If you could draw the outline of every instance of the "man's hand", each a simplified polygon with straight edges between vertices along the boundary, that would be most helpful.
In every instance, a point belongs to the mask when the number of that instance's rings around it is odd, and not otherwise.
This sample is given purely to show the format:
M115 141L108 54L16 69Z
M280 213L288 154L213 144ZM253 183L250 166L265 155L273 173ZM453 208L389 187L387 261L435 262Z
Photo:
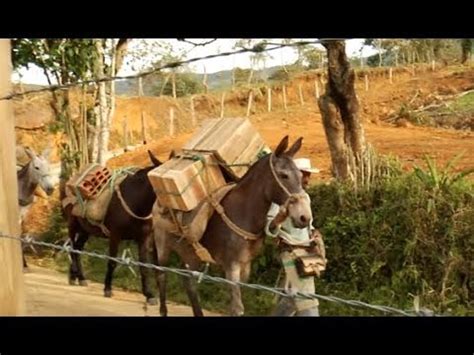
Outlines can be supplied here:
M311 238L313 248L313 252L314 252L319 255L325 260L326 260L326 254L325 247L322 235L319 230L315 229L312 233Z
M280 207L279 211L272 221L270 225L270 229L273 230L284 222L288 216L288 211L287 204L285 204Z

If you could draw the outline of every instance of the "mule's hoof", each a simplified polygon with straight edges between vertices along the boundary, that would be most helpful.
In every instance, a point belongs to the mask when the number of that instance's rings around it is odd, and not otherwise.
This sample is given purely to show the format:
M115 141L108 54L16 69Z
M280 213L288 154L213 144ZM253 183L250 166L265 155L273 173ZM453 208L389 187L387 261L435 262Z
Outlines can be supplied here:
M147 303L150 305L157 305L158 303L158 302L157 298L151 297L152 298L147 298Z
M88 286L87 280L80 280L79 283L80 286Z
M104 297L111 298L112 296L112 292L111 290L107 290L105 291L104 292Z

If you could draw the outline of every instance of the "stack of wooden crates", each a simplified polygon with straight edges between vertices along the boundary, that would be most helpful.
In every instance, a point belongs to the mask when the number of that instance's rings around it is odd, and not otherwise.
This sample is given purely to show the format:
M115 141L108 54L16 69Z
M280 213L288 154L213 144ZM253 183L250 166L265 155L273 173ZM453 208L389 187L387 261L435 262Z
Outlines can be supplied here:
M207 196L225 184L224 171L236 181L245 174L251 164L258 160L259 153L266 149L266 145L258 132L246 118L224 118L205 120L201 128L183 147L179 155L147 173L157 195L157 199L161 206L183 211L189 211L193 209Z

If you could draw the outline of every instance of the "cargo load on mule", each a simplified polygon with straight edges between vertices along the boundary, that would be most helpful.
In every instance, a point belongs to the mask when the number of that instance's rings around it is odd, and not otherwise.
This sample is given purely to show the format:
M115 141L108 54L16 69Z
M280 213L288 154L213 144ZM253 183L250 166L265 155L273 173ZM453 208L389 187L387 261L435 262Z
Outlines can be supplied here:
M63 209L69 205L73 205L72 214L78 217L87 219L90 223L99 227L108 236L109 232L103 223L106 213L114 191L119 184L126 178L128 174L132 174L137 170L133 168L123 168L112 171L106 167L93 163L85 166L66 182L65 197L62 201Z
M225 218L220 202L236 183L247 171L250 166L269 150L258 132L246 118L224 118L222 119L211 119L204 121L201 128L182 148L176 155L167 162L149 172L148 176L157 196L157 200L153 212L154 226L185 238L194 248L198 256L205 262L214 262L207 251L199 242L205 231L209 220L215 210Z

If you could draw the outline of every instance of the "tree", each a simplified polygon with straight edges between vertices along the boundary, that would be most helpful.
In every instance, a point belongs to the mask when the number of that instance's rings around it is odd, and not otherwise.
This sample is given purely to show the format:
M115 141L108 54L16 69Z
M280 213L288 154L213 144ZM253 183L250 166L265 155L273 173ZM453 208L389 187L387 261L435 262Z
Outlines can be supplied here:
M59 85L73 84L86 80L95 80L116 75L122 64L129 40L125 39L17 39L12 41L12 60L15 68L26 67L33 64L42 69L50 85L55 81ZM72 109L71 92L78 94L78 90L69 89L51 92L53 96L51 104L55 113L55 120L50 128L64 134L64 141L60 149L62 168L61 175L63 179L67 179L72 173L82 165L91 162L104 163L109 139L109 128L114 111L115 81L108 81L90 85L82 85L81 112L80 117L74 117Z
M359 104L356 95L354 85L355 76L354 71L350 66L345 50L345 45L344 41L336 40L332 41L324 41L323 44L327 51L328 65L328 81L326 85L326 92L319 98L318 103L321 113L326 136L331 155L333 173L337 179L346 180L353 176L354 171L351 171L351 161L355 162L355 167L359 166L363 155L366 149L365 136L363 128L359 118Z
M317 69L322 67L323 58L325 57L325 52L324 50L312 47L308 47L303 50L302 55L303 63L307 69L311 70L312 69Z
M251 39L242 39L235 42L234 49L240 48L241 49L246 49L253 48L254 50L250 56L250 69L247 81L248 86L253 82L264 81L266 80L260 76L254 79L255 70L260 68L261 69L265 69L267 60L272 58L269 53L264 51L267 42L266 40L260 41L255 40ZM234 73L235 77L235 83L237 83L237 73ZM258 72L261 73L262 71Z
M461 63L464 64L470 59L472 48L473 39L461 39L461 48L462 52Z

